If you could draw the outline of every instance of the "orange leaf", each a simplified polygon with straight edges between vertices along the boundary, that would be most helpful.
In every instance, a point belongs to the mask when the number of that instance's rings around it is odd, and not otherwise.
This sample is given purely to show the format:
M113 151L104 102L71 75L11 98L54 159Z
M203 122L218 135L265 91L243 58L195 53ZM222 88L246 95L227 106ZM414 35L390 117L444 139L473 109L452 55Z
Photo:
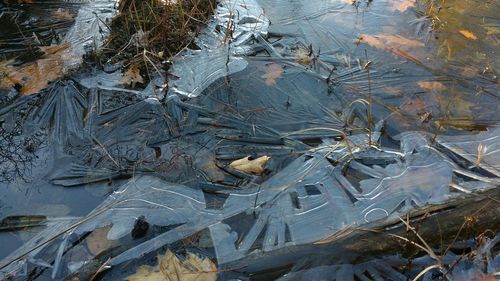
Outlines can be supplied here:
M362 34L356 42L356 44L365 43L373 47L391 52L395 55L402 57L417 64L422 64L422 59L427 55L425 49L424 50L425 44L422 42L417 40L411 39L398 35L382 34L372 35Z
M391 3L390 9L393 11L396 11L403 12L410 8L410 7L414 7L415 5L416 0L392 0Z
M398 35L383 34L373 35L362 34L360 39L360 41L365 43L373 47L380 49L394 49L416 47L423 47L425 46L423 42L417 40L405 38L405 37Z
M476 35L470 31L466 30L459 30L459 34L460 33L465 37L472 40L476 40L478 39Z
M69 44L65 44L61 45L53 45L39 48L46 54L42 58L34 62L25 64L16 69L12 69L6 76L0 76L0 88L8 88L17 84L21 86L20 94L25 95L30 95L35 94L46 88L50 82L60 78L64 73L64 69L65 63L71 59Z

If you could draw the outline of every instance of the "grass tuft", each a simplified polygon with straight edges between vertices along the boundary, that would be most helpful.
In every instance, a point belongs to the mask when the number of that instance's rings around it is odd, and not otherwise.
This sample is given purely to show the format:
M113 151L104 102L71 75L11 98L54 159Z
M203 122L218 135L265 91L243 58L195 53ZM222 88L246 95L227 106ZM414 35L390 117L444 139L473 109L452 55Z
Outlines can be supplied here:
M208 21L213 14L216 6L216 0L121 0L118 7L118 14L110 24L111 33L105 45L95 52L92 57L100 65L108 63L121 63L126 67L133 64L138 65L143 75L149 80L152 72L159 70L160 62L167 60L186 47L191 47L193 40L200 30Z

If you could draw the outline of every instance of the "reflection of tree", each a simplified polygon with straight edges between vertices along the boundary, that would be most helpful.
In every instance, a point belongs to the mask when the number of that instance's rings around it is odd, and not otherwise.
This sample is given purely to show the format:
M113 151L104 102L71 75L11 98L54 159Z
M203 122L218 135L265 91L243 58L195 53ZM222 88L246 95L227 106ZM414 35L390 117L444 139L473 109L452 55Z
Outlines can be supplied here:
M42 143L42 137L40 134L26 135L22 135L22 125L20 121L15 121L13 128L7 128L5 122L0 121L0 182L8 183L17 180L28 181L30 180L29 175L34 161L37 157L35 152Z

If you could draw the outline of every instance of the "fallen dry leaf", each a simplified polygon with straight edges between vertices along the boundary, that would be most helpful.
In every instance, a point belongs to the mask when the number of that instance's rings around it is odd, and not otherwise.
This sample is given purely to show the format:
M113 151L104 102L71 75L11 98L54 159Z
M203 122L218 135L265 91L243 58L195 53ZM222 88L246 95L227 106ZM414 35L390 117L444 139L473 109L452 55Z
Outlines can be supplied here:
M441 82L433 81L421 81L417 82L418 86L424 90L430 92L434 91L438 91L438 92L446 90L446 88Z
M459 30L459 33L463 35L465 37L472 40L476 40L478 39L476 35L470 31L466 30Z
M129 68L124 74L121 80L122 84L135 88L135 87L137 83L141 84L144 83L143 77L140 74L140 69L138 64L132 64Z
M73 59L71 55L70 43L59 45L53 45L39 48L44 52L44 56L36 61L25 64L15 69L11 68L9 73L5 76L0 76L0 88L9 88L17 85L21 86L20 94L25 95L30 95L35 94L46 88L50 82L56 80L64 74L66 65Z
M176 255L169 250L167 252L163 255L158 256L158 264L155 266L151 266L145 265L138 268L135 274L127 277L126 280L131 281L210 281L215 281L217 278L217 268L211 260L207 258L201 259L196 255L188 252L185 260L181 261L179 259Z
M89 252L93 254L93 255L97 255L103 251L113 247L117 245L118 243L117 241L109 240L107 239L107 235L110 229L111 229L110 225L105 227L99 228L93 231L86 239L87 249L88 247Z
M271 64L266 65L266 69L265 74L260 77L265 79L265 84L269 86L276 85L276 79L280 77L282 77L281 76L283 72L283 68L279 64L273 63L269 63Z
M415 6L415 4L416 0L391 0L390 8L392 11L396 11L403 12L410 8Z
M270 157L266 156L262 156L256 159L250 160L250 156L248 156L241 159L237 160L236 160L230 163L230 167L240 171L257 175L262 175L264 172L266 163L269 161Z

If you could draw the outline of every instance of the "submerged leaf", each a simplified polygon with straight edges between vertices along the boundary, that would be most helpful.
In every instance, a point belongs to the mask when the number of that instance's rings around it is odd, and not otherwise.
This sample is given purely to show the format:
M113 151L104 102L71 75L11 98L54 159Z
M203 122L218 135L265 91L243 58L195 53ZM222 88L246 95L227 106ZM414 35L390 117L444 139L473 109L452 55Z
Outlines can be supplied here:
M438 92L446 90L446 88L441 82L433 81L421 81L417 82L418 86L424 90L430 92L434 91L438 91Z
M214 281L217 279L217 268L211 260L207 258L201 259L196 255L191 253L187 253L185 260L181 261L176 255L169 250L163 255L158 256L158 265L154 266L149 266L145 265L138 268L136 273L126 278L129 281L195 281L193 280Z
M405 47L423 47L425 46L423 42L416 40L407 38L399 35L383 34L372 35L362 34L361 37L361 42L367 43L369 45L376 48L383 49L387 49Z
M392 0L391 3L390 9L393 11L396 11L403 12L410 8L415 6L415 4L416 0Z
M275 63L271 63L271 64L266 65L266 71L264 75L261 77L265 79L265 81L266 85L271 86L276 85L276 79L280 77L281 77L282 73L283 73L283 69L280 65Z
M6 75L0 75L0 88L9 88L17 85L21 86L20 94L27 95L35 94L46 88L50 82L56 80L64 74L65 65L72 60L69 45L68 43L61 45L53 45L39 48L44 52L44 56L40 59L34 62L26 64L17 69L9 68L10 72Z
M270 157L266 156L262 156L256 159L250 160L249 156L243 158L242 159L236 160L230 163L230 167L240 171L257 175L261 175L264 173L266 164L270 158Z
M468 30L459 30L460 33L465 37L472 40L476 40L478 39L476 35L470 31Z
M356 44L365 43L375 48L385 50L391 52L395 55L402 57L410 61L417 63L422 63L423 58L427 56L424 49L425 45L423 42L414 39L410 39L399 35L395 35L387 34L381 33L383 34L371 35L363 34L357 39Z
M108 240L107 236L111 228L110 226L106 226L106 227L99 228L95 230L87 237L86 241L88 250L89 250L91 254L97 255L102 252L117 245L117 241L109 240Z

